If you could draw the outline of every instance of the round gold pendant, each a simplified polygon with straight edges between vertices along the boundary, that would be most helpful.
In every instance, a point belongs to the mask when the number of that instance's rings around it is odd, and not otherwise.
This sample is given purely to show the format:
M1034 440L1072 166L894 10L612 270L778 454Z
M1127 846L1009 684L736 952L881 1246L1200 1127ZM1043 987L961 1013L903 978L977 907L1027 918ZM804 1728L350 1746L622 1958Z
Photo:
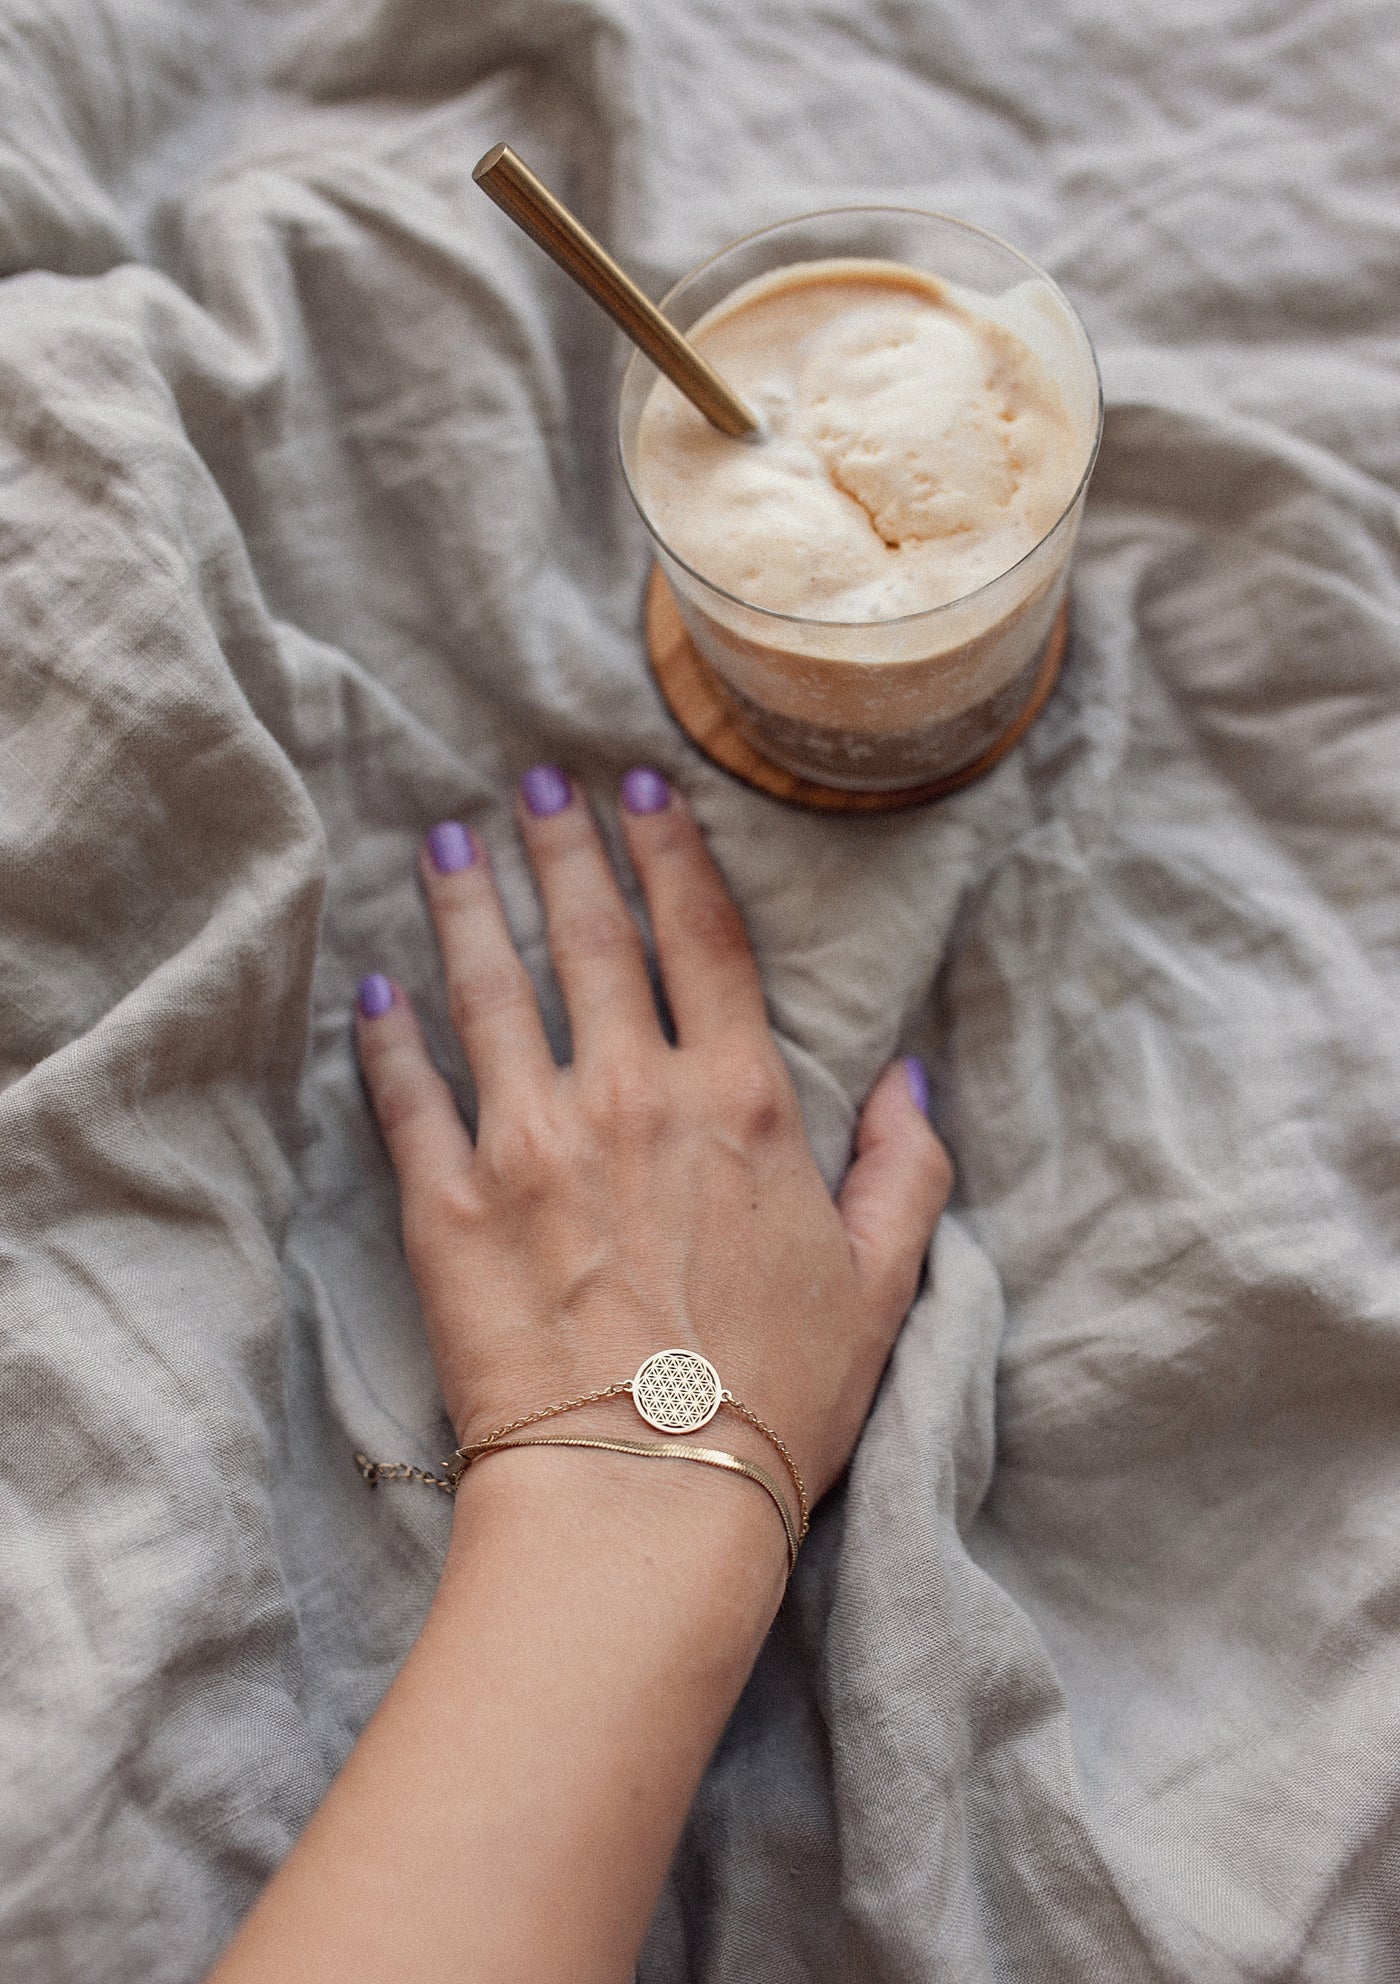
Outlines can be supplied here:
M661 1432L676 1434L694 1432L708 1423L715 1416L721 1403L722 1387L717 1371L703 1356L687 1350L673 1349L652 1354L641 1366L631 1382L630 1391L636 1409L646 1422Z

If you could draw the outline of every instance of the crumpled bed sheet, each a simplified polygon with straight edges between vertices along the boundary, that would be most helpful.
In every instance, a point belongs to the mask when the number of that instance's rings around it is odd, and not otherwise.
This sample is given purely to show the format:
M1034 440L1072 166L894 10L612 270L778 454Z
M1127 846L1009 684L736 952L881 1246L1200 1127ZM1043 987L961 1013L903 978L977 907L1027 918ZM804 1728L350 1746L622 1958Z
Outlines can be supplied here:
M446 1503L412 1489L365 1492L351 1450L433 1460L447 1437L397 1236L395 1189L353 1068L347 1010L359 973L386 968L409 984L467 1106L411 860L429 823L459 813L488 839L562 1055L566 1033L509 811L513 779L544 756L582 775L610 825L621 770L655 761L689 794L747 917L823 1168L835 1179L864 1090L896 1050L927 1056L959 1186L847 1487L821 1510L786 1607L702 1790L640 1969L644 1983L1367 1984L1400 1977L1400 1027L1400 641L1395 18L1363 0L1071 1L359 0L269 6L252 0L8 0L0 34L0 1973L29 1984L183 1984L200 1976L316 1804L416 1631L445 1545ZM619 339L469 184L472 162L504 137L561 188L652 291L750 224L854 198L932 205L1001 231L1051 268L1080 306L1101 351L1108 415L1075 581L1072 658L1045 717L993 776L940 805L880 821L801 816L733 784L688 748L649 685L638 634L647 549L612 458Z

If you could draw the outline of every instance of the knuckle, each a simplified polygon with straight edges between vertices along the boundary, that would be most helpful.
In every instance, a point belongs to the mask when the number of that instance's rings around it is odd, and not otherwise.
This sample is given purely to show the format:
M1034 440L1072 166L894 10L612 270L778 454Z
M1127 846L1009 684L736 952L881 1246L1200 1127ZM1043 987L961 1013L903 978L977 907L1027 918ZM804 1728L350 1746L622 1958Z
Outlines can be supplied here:
M413 1242L427 1236L439 1236L444 1232L459 1233L476 1225L483 1215L484 1207L480 1192L468 1176L454 1172L441 1172L424 1181L404 1204L405 1237L411 1252Z
M429 1272L443 1259L443 1252L479 1226L487 1210L479 1192L464 1176L446 1173L422 1182L410 1193L405 1193L402 1215L403 1244L406 1258L415 1275Z
M400 1039L396 1040L381 1036L361 1037L359 1048L362 1069L381 1131L392 1142L394 1134L410 1123L427 1106L429 1099L424 1066L418 1055Z
M717 887L698 892L687 904L685 914L686 929L692 944L718 961L748 963L752 962L752 951L747 931L737 908L726 892Z
M571 910L559 919L556 936L556 949L577 958L593 962L633 956L640 951L640 938L635 926L624 910L602 906Z
M412 1124L424 1108L424 1099L419 1085L385 1070L380 1079L374 1082L372 1089L375 1112L382 1132L391 1146L399 1134Z
M661 811L644 817L628 816L625 822L628 839L635 851L633 857L639 873L645 872L664 889L689 892L701 877L715 874L713 861L692 815L683 802L670 804Z
M485 966L469 975L455 975L447 988L450 1017L457 1032L464 1035L484 1020L501 1016L526 1008L533 999L533 989L523 967L503 965L496 967Z
M672 804L660 812L646 817L647 853L653 862L673 862L681 858L692 859L698 849L703 851L703 843L693 820L684 807Z
M769 1059L746 1048L726 1052L715 1085L716 1101L725 1122L747 1140L759 1140L776 1135L787 1127L791 1113L791 1097L786 1074Z
M392 1082L395 1067L401 1063L402 1047L395 1028L382 1022L375 1026L359 1030L356 1037L356 1050L366 1080L377 1095Z
M580 1110L594 1136L630 1146L654 1145L664 1133L668 1118L667 1100L653 1070L644 1062L628 1066L611 1063L591 1071L580 1093Z
M479 1148L478 1160L497 1192L517 1204L537 1202L553 1195L567 1170L567 1156L556 1128L541 1113L515 1112L507 1121L497 1124Z

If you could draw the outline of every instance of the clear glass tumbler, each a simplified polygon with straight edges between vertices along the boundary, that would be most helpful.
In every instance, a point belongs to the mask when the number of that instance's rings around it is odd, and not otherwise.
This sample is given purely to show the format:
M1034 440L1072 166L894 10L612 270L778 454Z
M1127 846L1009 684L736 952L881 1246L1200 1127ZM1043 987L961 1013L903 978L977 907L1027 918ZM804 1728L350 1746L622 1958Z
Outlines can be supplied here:
M838 621L775 611L723 589L686 562L659 532L639 488L636 449L639 421L658 374L642 354L634 353L624 375L619 412L619 446L624 473L692 641L722 684L740 727L763 757L810 780L848 790L892 790L947 778L975 762L1007 734L1029 703L1067 586L1068 567L1102 426L1102 393L1093 348L1075 311L1051 279L1018 251L986 232L945 216L906 208L848 207L797 217L739 239L685 276L661 302L666 315L685 332L742 286L793 264L833 261L886 262L913 269L953 286L956 299L1021 336L1049 370L1069 412L1076 454L1067 483L1074 491L1052 528L1012 568L945 604L883 620Z

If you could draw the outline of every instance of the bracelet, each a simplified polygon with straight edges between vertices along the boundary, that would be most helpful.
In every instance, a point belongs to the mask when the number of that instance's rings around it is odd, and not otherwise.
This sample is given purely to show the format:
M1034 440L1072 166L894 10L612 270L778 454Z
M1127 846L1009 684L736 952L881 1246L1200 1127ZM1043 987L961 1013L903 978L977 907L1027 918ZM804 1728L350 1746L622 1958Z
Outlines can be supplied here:
M532 1412L493 1430L479 1441L458 1449L442 1466L446 1479L454 1488L467 1468L502 1440L530 1426L581 1407L628 1395L639 1415L656 1430L675 1436L699 1431L726 1405L766 1438L784 1462L798 1500L800 1541L809 1529L809 1506L803 1481L791 1453L777 1434L748 1406L723 1387L716 1368L698 1352L672 1348L649 1355L632 1378Z
M764 1490L780 1514L788 1551L788 1577L793 1572L801 1539L787 1504L773 1479L764 1469L725 1450L570 1436L542 1436L520 1440L498 1441L474 1457L478 1462L491 1454L527 1448L561 1447L591 1449L643 1457L692 1462L739 1474L753 1481Z
M791 1559L808 1532L810 1510L804 1483L792 1455L780 1437L748 1406L723 1387L715 1367L697 1352L672 1348L649 1355L632 1378L534 1411L489 1432L483 1439L458 1449L442 1466L441 1476L402 1462L378 1462L357 1451L355 1460L368 1487L382 1480L412 1480L453 1495L466 1469L491 1452L506 1450L506 1444L594 1446L646 1456L689 1458L749 1475L774 1496L783 1515ZM726 1406L765 1437L782 1459L795 1490L799 1515L794 1526L787 1505L763 1470L719 1450L573 1439L513 1441L509 1437L550 1418L620 1396L629 1396L640 1417L657 1430L676 1437L698 1431Z

